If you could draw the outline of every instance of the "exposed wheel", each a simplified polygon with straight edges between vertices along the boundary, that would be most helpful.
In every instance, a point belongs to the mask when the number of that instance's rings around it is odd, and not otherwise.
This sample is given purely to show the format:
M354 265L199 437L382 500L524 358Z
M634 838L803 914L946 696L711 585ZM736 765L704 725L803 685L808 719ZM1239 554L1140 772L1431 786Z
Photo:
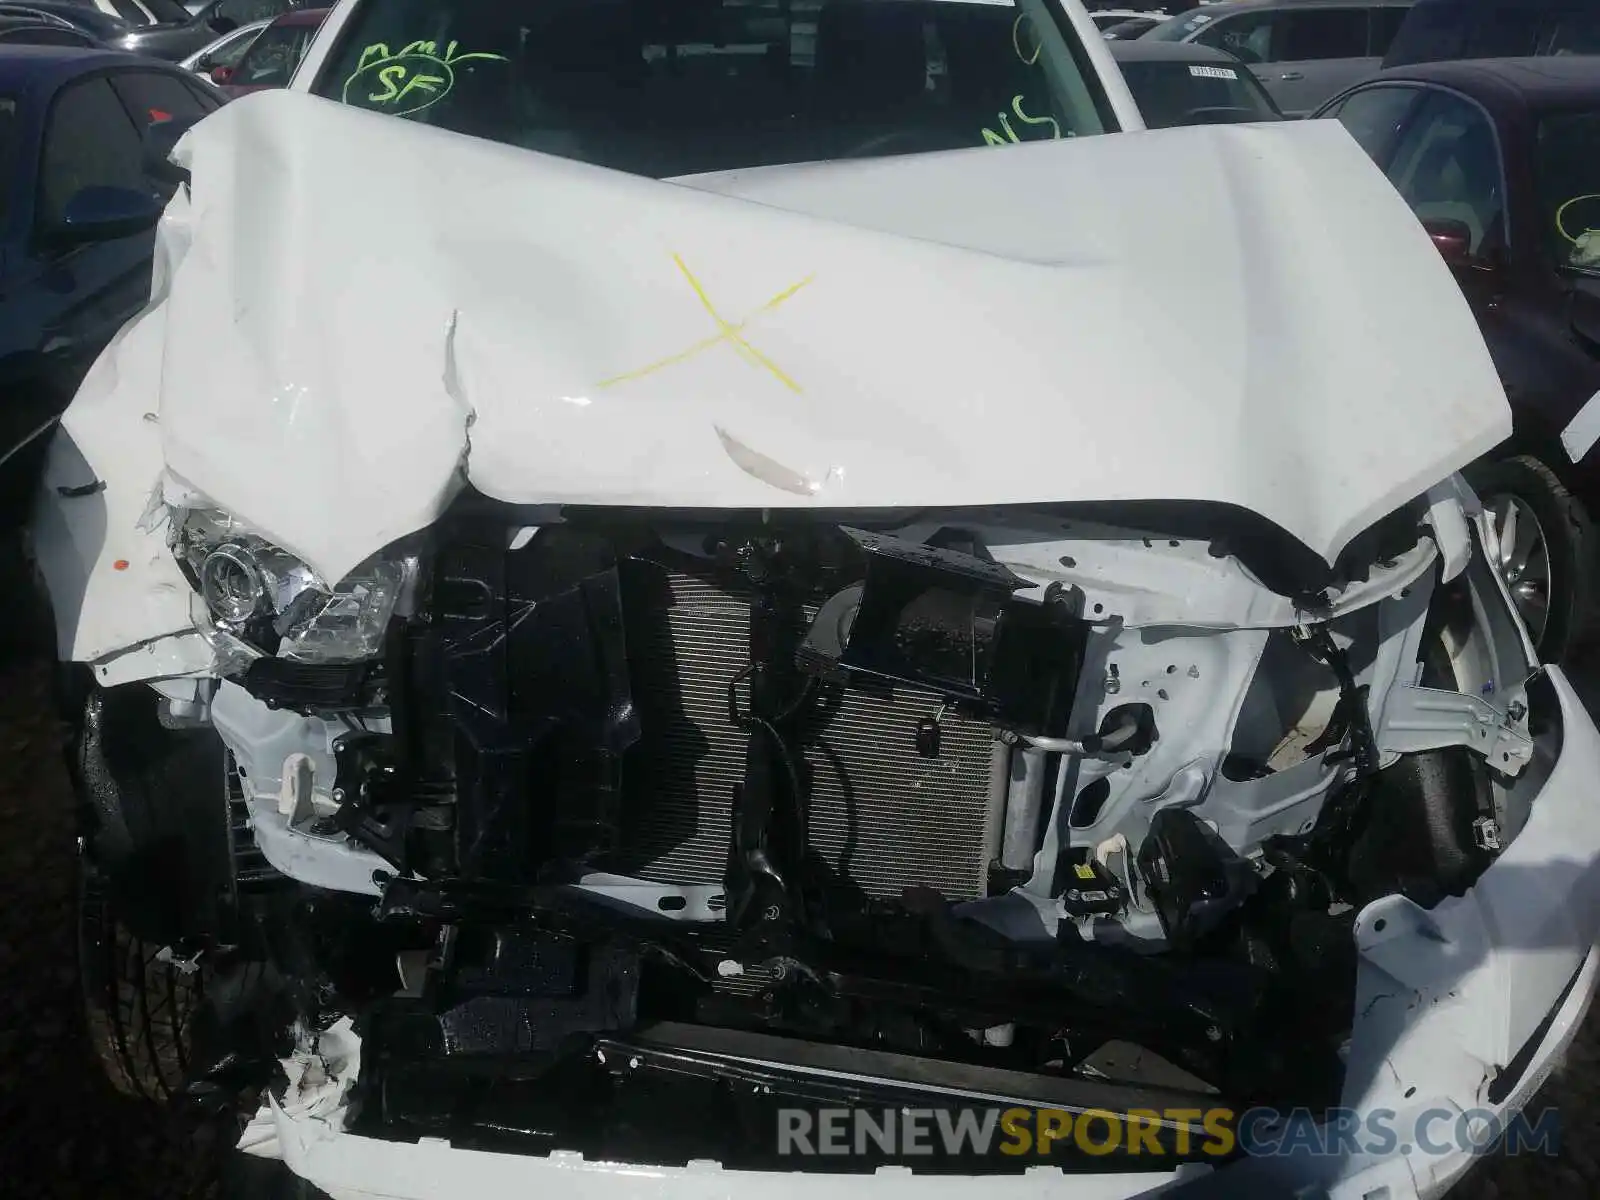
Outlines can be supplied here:
M1589 514L1548 466L1534 457L1524 455L1476 466L1466 476L1483 502L1493 531L1487 549L1492 563L1500 573L1543 661L1557 663L1568 660L1591 631L1595 590L1596 547Z
M164 947L140 940L118 919L104 885L90 866L81 866L78 921L80 971L90 1043L109 1081L118 1091L138 1099L165 1104L183 1087L189 1061L191 1020L204 995L204 970L187 971L162 953Z

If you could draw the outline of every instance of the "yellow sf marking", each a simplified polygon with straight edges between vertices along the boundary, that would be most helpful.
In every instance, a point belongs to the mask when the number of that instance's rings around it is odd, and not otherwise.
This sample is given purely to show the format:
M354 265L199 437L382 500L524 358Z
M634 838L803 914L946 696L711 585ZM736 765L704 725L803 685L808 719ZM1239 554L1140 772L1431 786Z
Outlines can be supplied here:
M711 318L717 325L719 332L696 343L683 351L636 370L602 381L598 386L609 387L619 383L640 378L668 366L674 365L723 342L728 342L745 361L764 368L794 393L799 393L803 390L792 378L744 337L743 330L754 317L776 308L814 280L814 276L809 276L776 295L744 318L736 322L728 322L717 310L700 282L676 252L673 260Z

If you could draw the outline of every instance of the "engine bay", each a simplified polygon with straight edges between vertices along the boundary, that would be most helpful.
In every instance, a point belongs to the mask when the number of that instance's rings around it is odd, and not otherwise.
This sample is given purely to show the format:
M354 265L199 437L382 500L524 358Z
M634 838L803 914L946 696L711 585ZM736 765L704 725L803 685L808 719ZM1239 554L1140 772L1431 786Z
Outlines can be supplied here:
M564 510L556 519L477 499L329 587L289 555L213 509L171 509L170 544L195 589L195 624L215 651L219 676L140 685L165 735L211 739L228 789L227 919L194 934L218 963L268 964L245 989L221 990L190 1090L214 1097L285 1084L282 1064L346 1021L362 1040L349 1127L379 1135L656 1161L767 1165L775 1105L1021 1102L1124 1112L1227 1102L1326 1107L1338 1098L1357 967L1352 930L1363 903L1397 892L1425 906L1465 891L1514 831L1539 761L1529 714L1539 682L1457 497L1442 491L1344 581L1287 595L1262 583L1225 543L1037 511L857 514L851 523L792 516ZM730 1120L677 1122L665 1114L709 1104Z

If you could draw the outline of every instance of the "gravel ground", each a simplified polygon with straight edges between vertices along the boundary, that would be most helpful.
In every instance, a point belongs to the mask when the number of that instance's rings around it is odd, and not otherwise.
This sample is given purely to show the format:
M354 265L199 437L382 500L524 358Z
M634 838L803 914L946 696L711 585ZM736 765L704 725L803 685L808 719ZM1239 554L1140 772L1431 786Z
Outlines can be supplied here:
M74 836L71 803L48 705L45 670L39 664L0 664L0 1181L0 1194L22 1197L71 1197L86 1200L178 1200L196 1189L180 1180L195 1173L193 1152L185 1138L115 1093L102 1081L87 1043L76 979L74 939ZM1600 1017L1591 1018L1570 1060L1548 1085L1536 1104L1560 1107L1564 1122L1560 1157L1486 1161L1457 1195L1463 1200L1548 1200L1600 1196Z

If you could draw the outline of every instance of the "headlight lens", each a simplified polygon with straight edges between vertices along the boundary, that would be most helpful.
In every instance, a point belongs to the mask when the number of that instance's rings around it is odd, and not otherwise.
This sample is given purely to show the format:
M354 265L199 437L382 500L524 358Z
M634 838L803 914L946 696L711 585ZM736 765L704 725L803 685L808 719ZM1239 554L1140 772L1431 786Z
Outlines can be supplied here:
M374 556L333 587L328 586L306 563L253 533L220 511L195 509L174 512L172 549L196 589L193 613L197 630L210 642L227 673L242 669L256 658L275 657L306 663L344 663L371 659L379 653L389 622L408 598L418 574L417 558Z

